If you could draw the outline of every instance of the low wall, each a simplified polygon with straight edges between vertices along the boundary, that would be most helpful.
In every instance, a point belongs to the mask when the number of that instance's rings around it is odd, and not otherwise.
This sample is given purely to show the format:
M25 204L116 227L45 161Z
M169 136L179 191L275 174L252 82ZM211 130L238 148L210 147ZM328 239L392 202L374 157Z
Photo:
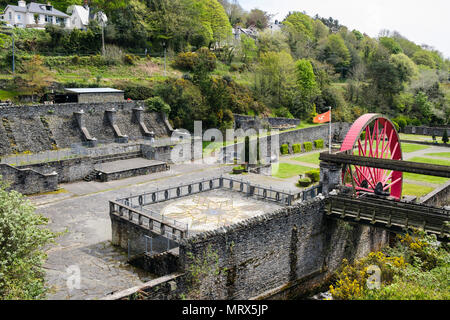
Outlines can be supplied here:
M447 183L438 188L437 188L428 194L421 198L419 202L425 204L437 207L441 207L450 205L450 181L447 182Z
M436 136L442 137L444 133L444 129L448 131L446 132L450 134L450 128L438 127L415 126L414 126L406 126L403 131L407 134L412 134L425 135L432 136L433 134Z
M327 283L333 273L341 264L343 257L350 260L363 256L387 243L388 239L387 232L371 227L356 225L326 218L323 212L324 200L317 198L308 202L297 204L223 228L201 234L182 240L179 250L180 265L185 274L185 279L181 275L172 286L175 290L161 294L161 287L169 288L169 281L161 282L154 286L145 286L138 288L146 293L146 299L179 299L183 297L194 299L285 299L298 297L315 290ZM198 265L201 270L201 278L193 282L189 272L190 267ZM115 294L116 299L131 296L129 292ZM114 236L115 229L113 225L113 237L117 240L124 237ZM135 234L137 226L128 226Z
M159 163L157 164L153 164L148 166L136 168L132 168L120 171L114 172L104 172L100 170L99 174L99 178L101 182L106 182L138 176L145 175L158 172L166 171L171 168L165 163Z
M0 164L0 175L4 181L7 181L10 185L9 190L15 190L25 195L39 193L54 191L58 189L58 178L57 174L50 173L48 174L43 174L31 169L21 169L13 167L9 165L4 164Z
M270 127L271 128L290 128L298 126L300 123L300 119L283 118L279 117L260 118L255 116L250 116L234 114L234 128L237 129L242 128L240 129L246 130L252 128L256 130Z
M297 143L312 142L315 140L324 139L324 146L328 144L329 132L329 124L306 128L282 132L278 133L279 145L285 144L289 145L290 152L292 152L292 145ZM351 125L348 123L332 123L332 140L338 142L343 141ZM238 147L243 148L243 143L238 143L240 144L227 146L222 149L222 154L232 154ZM260 138L261 145L266 145L268 154L270 154L270 148L272 136L266 136Z

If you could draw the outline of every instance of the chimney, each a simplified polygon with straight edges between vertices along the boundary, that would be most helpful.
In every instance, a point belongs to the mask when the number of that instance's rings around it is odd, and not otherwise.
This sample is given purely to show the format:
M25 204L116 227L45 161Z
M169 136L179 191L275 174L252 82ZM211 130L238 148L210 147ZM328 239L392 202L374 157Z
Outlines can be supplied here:
M18 6L21 7L26 7L26 1L20 0L18 2Z

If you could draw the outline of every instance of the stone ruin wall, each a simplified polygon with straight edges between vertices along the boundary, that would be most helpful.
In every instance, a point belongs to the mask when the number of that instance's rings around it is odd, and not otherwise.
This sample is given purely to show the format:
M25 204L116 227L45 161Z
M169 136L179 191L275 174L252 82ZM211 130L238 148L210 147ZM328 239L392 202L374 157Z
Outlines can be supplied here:
M117 109L116 117L116 123L123 134L133 138L144 138L143 133L139 125L134 118L132 108L145 107L143 101L133 101L120 103L100 103L80 104L76 103L27 106L9 106L0 108L0 156L29 151L34 153L59 148L67 148L74 144L86 142L73 113L84 109L86 127L91 135L99 141L114 141L115 135L112 127L108 121L105 111L113 108ZM170 136L170 131L160 114L143 112L143 120L148 129L154 132L157 138Z
M386 231L370 227L350 224L325 217L323 198L317 198L308 202L294 205L223 228L201 234L181 241L179 257L179 271L152 281L141 287L119 292L104 299L125 299L138 290L144 291L147 295L146 299L179 299L183 297L197 299L286 299L295 298L316 290L328 282L332 274L340 265L344 257L350 260L366 255L371 251L379 249L388 242L388 235ZM200 286L193 286L185 273L191 265L197 263L191 259L190 253L200 261L206 258L211 269L201 280ZM112 220L113 237L112 242L118 244L127 240L123 237L117 238L119 233L135 239L139 226L125 226L123 222ZM218 254L218 260L214 258L213 253Z

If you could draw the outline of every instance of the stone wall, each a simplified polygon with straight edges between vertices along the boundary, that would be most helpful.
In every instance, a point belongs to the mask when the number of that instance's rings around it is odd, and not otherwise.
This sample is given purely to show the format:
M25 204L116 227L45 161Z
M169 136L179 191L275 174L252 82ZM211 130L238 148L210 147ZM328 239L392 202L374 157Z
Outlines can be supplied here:
M0 164L0 175L2 179L10 184L9 190L15 190L25 195L39 193L53 191L57 190L58 186L58 178L57 174L51 173L43 174L31 169L20 169L4 164Z
M260 129L269 128L294 128L300 124L300 119L283 118L277 117L261 118L254 116L250 116L234 114L234 128L237 129L242 128L240 129L246 130L252 128L256 130Z
M427 135L432 137L433 133L438 137L442 137L445 129L446 131L447 129L447 133L450 134L450 128L438 127L415 126L414 126L406 126L404 130L405 133L410 134Z
M30 151L34 153L57 148L67 148L74 144L84 143L85 140L74 113L83 109L84 113L84 123L91 136L100 141L111 142L116 138L113 128L108 120L105 112L113 108L117 111L115 118L115 123L123 134L133 139L144 139L144 134L133 113L133 108L145 107L143 101L130 101L132 102L98 103L82 104L74 103L47 105L21 106L10 106L0 107L0 155L5 155ZM156 137L166 137L170 135L170 131L163 116L157 113L143 112L141 117L148 130L154 132Z
M118 92L116 93L88 93L78 94L78 103L100 103L119 102L123 102L124 100L124 92Z
M292 145L297 143L312 142L315 140L324 139L324 146L328 145L329 129L329 124L306 128L282 132L278 133L279 145L285 144L289 145L290 152L292 152ZM351 125L348 123L332 123L333 141L340 142L344 139ZM260 137L260 143L267 146L268 154L270 153L270 149L272 136ZM227 154L232 154L237 148L235 144L222 148L222 153ZM243 148L243 144L241 142L240 147Z
M248 299L252 298L275 299L295 298L315 290L327 283L333 273L340 265L343 258L352 259L363 256L387 243L388 239L386 231L329 219L323 214L324 198L317 198L308 202L294 205L226 227L201 234L182 240L179 251L181 269L188 275L190 266L206 260L201 266L203 271L198 285L192 285L192 278L180 279L174 284L178 289L170 291L170 295L161 294L161 281L154 287L148 285L140 288L148 294L147 299L163 299L184 297L198 299ZM134 232L144 232L135 225L129 227ZM119 239L114 234L116 228L113 224L113 238ZM118 293L115 298L123 298L124 294ZM162 286L167 289L168 281Z
M450 181L447 182L447 183L437 188L431 192L420 199L420 203L421 203L437 207L449 206L450 204Z

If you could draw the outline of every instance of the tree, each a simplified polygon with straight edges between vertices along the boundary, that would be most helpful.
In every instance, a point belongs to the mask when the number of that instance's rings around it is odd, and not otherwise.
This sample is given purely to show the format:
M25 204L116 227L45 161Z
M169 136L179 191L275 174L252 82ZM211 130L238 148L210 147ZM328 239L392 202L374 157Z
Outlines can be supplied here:
M393 38L387 37L381 37L379 40L379 41L384 47L388 49L388 50L391 54L395 54L402 53L403 51L401 47Z
M422 65L428 67L432 69L436 68L436 63L432 53L428 51L424 50L420 50L415 53L412 58L414 62L418 65Z
M44 280L44 274L43 265L46 259L46 255L42 247L52 242L57 235L45 227L48 221L45 217L34 212L34 208L29 201L25 199L23 195L15 191L7 191L7 185L0 181L0 298L2 300L17 299L43 299L47 291Z
M415 64L409 57L402 53L397 53L399 54L394 54L390 56L390 61L396 68L401 81L405 83L409 83L414 76L418 75L418 70L416 65Z
M297 88L298 90L296 97L295 109L291 111L296 117L300 117L304 119L309 117L311 113L315 111L313 101L320 92L317 85L312 65L310 61L306 59L298 60L296 64Z
M240 54L242 62L246 64L250 62L256 57L257 53L257 47L255 43L255 40L248 36L244 34L241 35L240 48Z
M256 8L251 10L249 14L247 16L246 23L247 27L255 27L261 30L267 28L269 24L271 17L267 12L266 12Z
M337 73L341 73L342 76L344 76L348 69L350 65L351 58L349 50L346 46L344 41L341 36L342 35L336 34L332 34L328 37L328 41L322 51L321 57L328 63L334 66Z
M32 95L36 95L39 97L43 95L45 90L54 80L51 71L44 65L42 57L38 55L34 55L30 60L23 63L21 76L26 82L25 86L22 87L21 90Z
M68 7L72 5L81 5L83 4L83 0L54 0L50 2L53 6L53 7L63 12L66 12Z

